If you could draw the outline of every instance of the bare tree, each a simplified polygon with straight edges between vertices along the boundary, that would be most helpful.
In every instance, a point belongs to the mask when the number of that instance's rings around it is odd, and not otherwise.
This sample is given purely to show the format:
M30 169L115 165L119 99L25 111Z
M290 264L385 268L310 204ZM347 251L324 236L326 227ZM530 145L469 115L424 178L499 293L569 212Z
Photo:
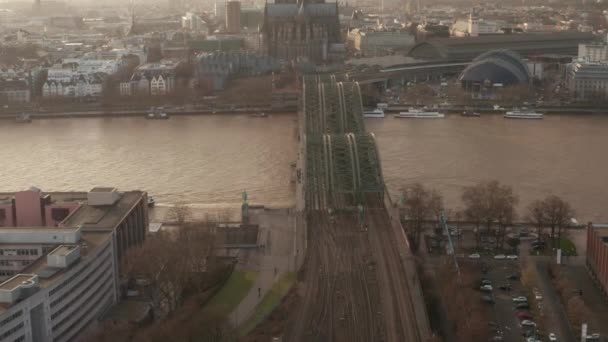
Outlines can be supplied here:
M570 220L575 214L569 203L557 196L551 195L544 199L544 210L548 226L551 228L551 236L552 246L555 247L557 242L561 240L562 229L570 224ZM557 229L557 240L556 242L555 235Z
M403 195L406 199L404 208L404 212L407 222L408 233L411 237L414 249L418 249L425 221L439 216L442 208L442 202L443 202L441 194L435 190L429 190L419 183L415 183L403 191Z
M539 200L535 200L528 206L526 219L533 224L536 228L539 239L541 238L542 228L546 225L545 206L544 201Z
M143 290L144 294L149 298L157 315L162 316L177 309L183 302L185 292L189 288L199 289L204 276L214 265L213 251L216 242L213 233L206 227L194 224L190 224L180 228L176 233L166 232L160 232L146 239L145 243L128 251L121 270L122 276L132 284L141 279L146 285Z
M516 216L515 206L518 202L518 198L513 192L511 186L501 185L498 181L495 180L476 184L465 188L461 197L465 206L464 215L469 219L475 222L478 228L483 223L488 234L496 223L498 231L496 242L497 247L503 245L506 227L512 223Z
M182 203L179 203L174 206L168 211L167 216L168 221L174 222L180 227L184 226L187 221L191 219L192 212L190 208L186 204Z

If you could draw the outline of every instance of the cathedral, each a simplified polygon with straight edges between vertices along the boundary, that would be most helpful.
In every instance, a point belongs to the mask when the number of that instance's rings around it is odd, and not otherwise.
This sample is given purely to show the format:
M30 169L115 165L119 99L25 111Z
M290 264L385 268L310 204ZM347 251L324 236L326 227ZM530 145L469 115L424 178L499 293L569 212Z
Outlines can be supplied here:
M266 54L276 58L291 61L309 61L314 63L321 64L327 61L332 44L341 43L337 3L325 3L325 0L276 0L276 3L266 3L264 14L264 22L262 30L263 38L263 46Z

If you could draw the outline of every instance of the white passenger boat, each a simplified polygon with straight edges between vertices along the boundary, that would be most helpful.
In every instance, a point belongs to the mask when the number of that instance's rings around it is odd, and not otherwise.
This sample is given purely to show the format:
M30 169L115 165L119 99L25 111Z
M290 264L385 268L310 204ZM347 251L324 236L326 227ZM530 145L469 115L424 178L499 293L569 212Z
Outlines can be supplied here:
M376 108L372 110L367 110L363 112L363 117L370 118L384 118L385 116L384 110L380 108Z
M519 109L515 108L511 111L507 111L504 115L505 118L520 119L540 119L544 118L542 113L538 113L533 110L532 110L525 108Z
M395 115L396 118L444 118L445 116L444 114L437 111L431 110L424 108L423 109L409 108L407 112L399 112L401 113Z

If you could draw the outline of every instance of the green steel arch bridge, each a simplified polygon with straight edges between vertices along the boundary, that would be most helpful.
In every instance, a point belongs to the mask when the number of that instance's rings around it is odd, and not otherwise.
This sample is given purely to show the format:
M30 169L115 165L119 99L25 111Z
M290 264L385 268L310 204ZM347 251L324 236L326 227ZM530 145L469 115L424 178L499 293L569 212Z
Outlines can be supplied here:
M385 188L380 159L374 134L365 132L362 112L361 91L358 83L340 81L333 75L305 76L303 88L303 109L306 128L306 207L310 209L347 208L360 205L373 206L372 203L382 203Z

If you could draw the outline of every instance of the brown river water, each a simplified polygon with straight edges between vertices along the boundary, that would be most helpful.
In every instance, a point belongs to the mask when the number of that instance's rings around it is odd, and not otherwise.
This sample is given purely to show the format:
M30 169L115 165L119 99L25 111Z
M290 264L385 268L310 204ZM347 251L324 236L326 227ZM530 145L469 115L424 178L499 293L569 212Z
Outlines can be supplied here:
M242 191L246 190L252 203L278 207L292 206L294 202L291 165L296 159L296 115L272 115L268 118L229 115L224 116L173 117L169 120L146 120L142 118L110 118L35 120L30 124L0 122L0 155L2 161L0 191L13 191L34 185L48 191L86 190L94 186L115 186L121 189L143 189L149 191L160 204L188 203L201 208L239 207ZM451 116L444 119L366 119L367 130L376 134L380 150L385 180L392 195L397 196L399 189L415 181L442 190L448 207L458 208L461 189L480 180L495 179L513 186L523 207L532 200L550 194L557 194L569 200L577 212L579 220L608 221L608 116L546 116L544 120L507 120L498 115L475 118Z

